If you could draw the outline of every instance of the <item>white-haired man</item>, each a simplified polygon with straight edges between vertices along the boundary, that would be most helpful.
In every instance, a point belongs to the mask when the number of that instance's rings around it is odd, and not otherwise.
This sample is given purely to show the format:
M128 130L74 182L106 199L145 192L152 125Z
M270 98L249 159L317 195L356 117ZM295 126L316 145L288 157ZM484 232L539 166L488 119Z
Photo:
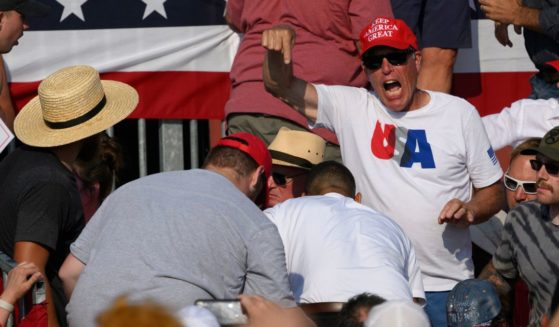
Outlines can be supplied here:
M416 87L421 57L414 34L403 21L386 18L377 18L361 32L361 57L374 93L363 89L340 86L313 85L294 76L290 62L294 31L279 25L263 33L262 45L269 50L263 66L265 85L270 92L304 114L317 125L334 130L340 142L343 161L356 177L358 190L363 194L363 202L397 221L414 244L422 270L427 301L426 309L434 326L446 326L446 299L448 292L459 281L473 277L471 242L467 226L485 221L503 206L503 189L499 182L502 172L476 110L464 100L442 93L421 90Z

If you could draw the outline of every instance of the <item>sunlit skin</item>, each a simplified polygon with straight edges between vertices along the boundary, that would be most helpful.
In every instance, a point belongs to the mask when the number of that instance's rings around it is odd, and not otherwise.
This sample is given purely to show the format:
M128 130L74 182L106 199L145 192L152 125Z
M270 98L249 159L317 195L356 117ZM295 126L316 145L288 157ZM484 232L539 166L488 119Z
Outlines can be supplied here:
M549 174L546 168L543 165L537 172L537 199L541 204L548 205L554 205L559 204L559 174L555 175ZM559 164L559 163L552 160L543 155L539 154L535 157L545 163L549 162Z
M14 46L18 44L18 40L23 36L23 32L29 28L24 16L23 16L18 12L14 10L9 10L11 11L0 12L0 53L6 53L10 51Z
M371 70L365 68L370 82L375 92L383 104L392 111L399 112L409 111L418 109L426 105L429 101L429 96L426 92L416 89L417 81L421 60L421 53L417 51L410 55L406 63L401 65L393 65L384 57L382 65L379 69ZM379 46L371 49L372 55L382 55L398 50L384 46Z
M527 181L536 181L536 172L531 168L530 161L536 157L533 155L519 155L511 161L508 172L507 171L508 175L518 180ZM518 187L515 191L511 191L506 188L506 197L508 208L510 209L516 206L519 202L530 201L536 199L536 194L526 194L522 187Z
M273 165L272 168L272 172L280 173L287 176L300 175L295 177L286 179L286 185L280 186L276 185L276 184L271 176L268 180L268 196L267 207L271 207L277 204L292 198L300 197L304 190L306 174L298 175L307 171L299 168L285 166Z

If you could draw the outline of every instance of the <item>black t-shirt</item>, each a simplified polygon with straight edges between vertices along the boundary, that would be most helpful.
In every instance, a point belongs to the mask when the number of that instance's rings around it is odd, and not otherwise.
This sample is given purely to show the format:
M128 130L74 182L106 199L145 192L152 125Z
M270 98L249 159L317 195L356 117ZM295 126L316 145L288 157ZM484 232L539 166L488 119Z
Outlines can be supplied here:
M83 214L79 195L74 176L58 159L54 154L47 150L28 147L23 147L17 149L6 158L0 162L0 250L13 258L15 242L22 241L34 242L48 249L50 253L46 268L47 277L52 287L58 317L62 324L66 326L64 307L66 303L57 273L64 260L69 253L69 246L77 237L84 226Z

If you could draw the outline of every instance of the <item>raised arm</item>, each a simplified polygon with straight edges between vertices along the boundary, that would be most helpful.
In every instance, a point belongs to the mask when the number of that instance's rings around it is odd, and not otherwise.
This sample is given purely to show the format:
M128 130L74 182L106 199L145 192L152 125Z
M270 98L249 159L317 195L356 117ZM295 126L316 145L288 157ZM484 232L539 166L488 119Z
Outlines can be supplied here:
M292 49L295 44L295 32L288 25L277 25L272 28L263 32L262 37L262 46L267 49L263 67L263 80L267 91L304 115L311 121L315 121L317 117L318 101L318 97L315 87L311 84L293 75L292 60Z

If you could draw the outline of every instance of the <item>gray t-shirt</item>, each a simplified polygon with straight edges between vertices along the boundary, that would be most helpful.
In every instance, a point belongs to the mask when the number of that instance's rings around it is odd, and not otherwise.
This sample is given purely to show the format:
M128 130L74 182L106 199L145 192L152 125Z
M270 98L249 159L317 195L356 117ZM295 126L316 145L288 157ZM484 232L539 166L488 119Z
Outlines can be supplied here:
M531 309L529 326L538 326L543 314L548 311L551 304L551 300L559 274L559 226L553 224L549 214L549 207L532 201L522 203L515 207L508 215L503 229L501 242L493 257L493 263L498 272L507 278L513 279L519 277L525 281L529 289L529 300Z
M126 294L133 300L152 299L174 309L193 304L196 299L219 299L236 298L240 293L258 294L287 306L295 306L288 282L283 245L276 228L251 201L223 176L207 170L192 170L157 174L134 181L120 188L106 200L71 248L72 255L87 265L79 279L67 309L69 322L73 326L94 326L94 318L119 295Z

